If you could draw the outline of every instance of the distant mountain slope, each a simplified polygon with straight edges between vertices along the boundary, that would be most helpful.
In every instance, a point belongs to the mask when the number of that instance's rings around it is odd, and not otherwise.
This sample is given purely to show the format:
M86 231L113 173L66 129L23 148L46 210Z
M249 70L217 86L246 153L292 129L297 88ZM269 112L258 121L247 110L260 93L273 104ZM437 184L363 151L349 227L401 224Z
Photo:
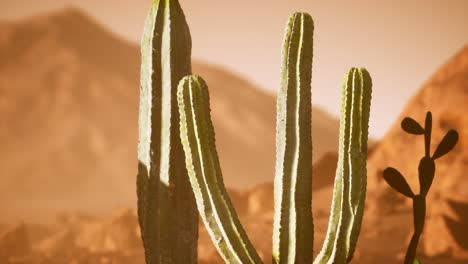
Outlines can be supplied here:
M432 77L414 97L403 112L399 120L375 148L369 160L369 184L371 201L368 206L382 213L391 213L400 208L409 206L411 201L398 194L383 181L382 171L389 166L395 167L406 177L414 192L419 193L418 168L419 161L424 154L424 138L410 135L402 131L400 124L401 120L408 115L423 124L427 110L433 113L433 124L431 154L449 129L456 129L459 133L460 139L455 149L446 156L437 160L436 165L436 175L428 197L428 219L424 243L425 253L429 255L450 254L457 256L464 253L464 258L468 258L468 242L456 242L453 238L455 234L453 230L456 226L452 222L456 222L459 227L464 227L463 233L468 234L468 219L457 216L467 212L457 212L456 208L449 205L455 202L463 204L468 208L468 142L468 46L466 46L452 58L438 71Z
M123 41L77 10L67 9L63 11L12 23L0 23L0 125L0 208L7 217L28 216L43 216L58 210L82 209L93 212L119 205L135 206L135 189L138 103L139 89L139 49L137 45ZM275 97L262 91L247 81L219 67L194 61L194 72L203 76L210 86L212 109L219 153L227 185L240 188L249 187L261 182L272 181L274 173L275 141ZM313 112L314 159L319 159L325 152L336 152L338 136L338 122L316 108Z

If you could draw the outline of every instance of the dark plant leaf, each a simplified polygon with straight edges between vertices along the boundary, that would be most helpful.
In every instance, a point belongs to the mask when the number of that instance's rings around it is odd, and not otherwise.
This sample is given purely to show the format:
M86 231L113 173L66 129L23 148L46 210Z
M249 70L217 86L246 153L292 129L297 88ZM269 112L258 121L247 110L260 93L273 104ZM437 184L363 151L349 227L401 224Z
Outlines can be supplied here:
M411 189L409 185L405 179L399 171L394 168L390 167L386 169L385 169L383 173L384 178L387 183L394 189L404 195L411 198L415 196Z
M429 157L423 157L420 162L419 165L418 170L419 174L420 188L421 194L422 194L426 195L428 192L432 184L434 178L435 172L435 163L433 159Z
M402 121L401 125L402 129L408 133L416 135L421 135L425 133L425 131L423 127L416 121L413 119L409 117L407 117Z
M436 159L441 157L445 155L453 149L457 143L459 138L458 132L454 130L450 130L444 137L437 148L435 152L434 151L433 159Z
M426 115L425 126L425 156L429 157L430 155L431 138L432 132L432 114L429 110Z

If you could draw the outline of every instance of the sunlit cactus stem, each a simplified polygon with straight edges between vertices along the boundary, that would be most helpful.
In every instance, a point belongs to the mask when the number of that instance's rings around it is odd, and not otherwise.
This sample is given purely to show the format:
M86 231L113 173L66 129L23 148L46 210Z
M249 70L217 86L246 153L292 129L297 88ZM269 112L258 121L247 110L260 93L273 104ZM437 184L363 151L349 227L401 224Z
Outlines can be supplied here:
M311 78L313 47L313 20L308 14L296 13L289 19L283 51L283 67L281 79L281 88L278 94L277 117L277 153L275 187L275 213L273 239L273 263L306 263L312 263L313 231L313 224L311 212L312 169L311 110ZM363 68L352 68L346 76L343 87L343 100L340 133L339 161L336 175L331 216L325 243L314 263L349 263L353 256L360 231L363 216L367 176L366 168L368 129L372 84L369 73Z
M225 188L215 144L215 134L211 119L208 87L202 78L197 76L188 76L181 81L178 90L178 97L180 116L180 136L184 148L187 168L200 215L216 248L226 263L235 264L239 263L248 264L262 263L243 229Z
M363 216L367 177L366 166L367 152L368 130L372 85L369 73L363 68L352 68L346 76L343 85L342 106L340 124L339 159L336 174L330 220L324 245L315 260L315 264L336 263L349 263L353 256L360 231Z
M178 83L183 76L191 73L191 39L188 27L182 10L177 0L154 0L146 22L141 45L141 77L139 123L139 134L138 157L139 163L137 181L138 211L139 222L145 251L146 260L147 264L170 263L197 263L198 218L195 202L186 171L184 155L179 134L179 119L176 94Z
M278 93L277 104L276 172L275 181L275 212L273 238L273 263L311 263L313 258L313 225L311 209L312 175L311 102L311 79L313 48L313 33L314 27L312 17L305 13L296 13L290 17L286 31L284 42L282 60L281 86Z
M275 184L275 211L272 258L274 263L281 264L312 263L313 255L313 222L311 208L312 182L311 95L311 79L313 48L313 21L309 14L295 13L290 19L287 27L283 50L283 63L280 89L277 104L277 154ZM178 99L180 118L180 136L185 154L186 166L200 215L216 248L226 263L261 263L260 259L242 227L224 186L221 169L216 150L214 129L211 121L208 87L201 77L191 75L184 78L180 83L178 89ZM349 262L352 258L360 230L363 215L366 186L366 169L368 128L372 85L369 73L363 68L352 68L346 76L343 88L343 101L340 134L339 160L336 177L331 216L326 241L314 264L340 264Z

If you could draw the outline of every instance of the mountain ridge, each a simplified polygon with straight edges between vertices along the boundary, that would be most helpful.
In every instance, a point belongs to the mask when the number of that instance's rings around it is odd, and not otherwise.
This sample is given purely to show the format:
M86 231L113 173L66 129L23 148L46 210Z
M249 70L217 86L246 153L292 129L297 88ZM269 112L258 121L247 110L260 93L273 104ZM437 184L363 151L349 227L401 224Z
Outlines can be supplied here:
M0 116L4 121L0 126L0 173L5 176L0 181L0 208L5 208L7 215L22 217L34 215L31 211L31 205L44 215L65 208L96 212L104 208L135 205L135 189L139 79L139 64L140 56L138 46L119 38L85 14L73 8L8 24L0 34ZM265 92L248 81L224 69L194 60L192 71L206 79L210 89L212 114L218 150L227 187L244 188L260 183L272 181L274 176L276 101L275 96ZM324 153L337 151L338 121L321 111L313 109L313 132L318 144L314 144L314 160L319 159Z

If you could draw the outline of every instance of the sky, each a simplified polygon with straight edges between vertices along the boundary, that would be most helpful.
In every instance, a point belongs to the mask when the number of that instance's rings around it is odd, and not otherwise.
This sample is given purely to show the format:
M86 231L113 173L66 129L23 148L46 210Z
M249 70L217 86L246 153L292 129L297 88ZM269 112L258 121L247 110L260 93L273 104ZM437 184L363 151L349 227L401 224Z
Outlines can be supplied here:
M344 75L350 67L366 67L372 75L374 83L370 130L371 136L378 139L394 124L407 102L433 73L468 42L468 0L354 0L329 0L325 1L309 0L180 0L192 33L194 58L223 66L273 93L278 89L281 58L281 49L285 26L288 16L297 11L309 12L315 20L313 81L313 103L336 116L340 113L341 82ZM145 17L150 5L151 0L40 0L1 0L0 5L0 20L14 20L71 6L82 9L120 36L135 43L139 42Z

